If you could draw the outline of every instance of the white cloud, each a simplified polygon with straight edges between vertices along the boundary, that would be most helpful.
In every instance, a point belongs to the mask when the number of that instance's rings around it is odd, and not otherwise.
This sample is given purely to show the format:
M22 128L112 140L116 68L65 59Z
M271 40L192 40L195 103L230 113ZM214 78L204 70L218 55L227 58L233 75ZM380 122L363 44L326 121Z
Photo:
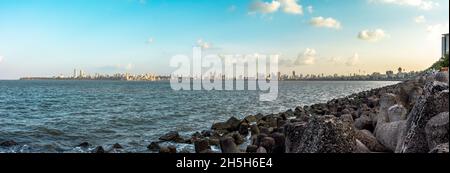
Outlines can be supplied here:
M372 42L376 42L381 40L387 37L389 37L388 36L384 30L380 29L375 29L377 30L364 30L359 33L358 36L359 39Z
M337 29L341 29L341 23L335 19L331 18L317 17L311 19L310 24L317 27L321 27Z
M208 42L206 42L201 39L200 38L197 42L197 46L201 47L203 49L208 49L212 48L212 44Z
M260 13L265 14L277 12L281 5L281 3L275 0L274 0L270 2L264 2L260 0L256 0L251 3L249 9L251 14L252 13Z
M419 24L421 23L425 23L426 21L426 20L425 16L421 15L422 16L418 16L414 18L414 21Z
M307 48L303 53L298 56L294 63L294 65L314 65L316 62L316 57L317 53L315 49L309 48Z
M391 4L407 6L416 7L423 10L430 10L439 5L438 3L432 0L370 0L370 2L375 2L380 3Z
M347 62L346 63L347 66L354 66L358 64L360 60L359 55L358 53L355 53L352 57L348 58Z
M311 15L314 11L313 6L308 6L307 9L307 10Z
M439 24L429 25L427 26L428 38L430 40L435 40L437 38L441 38L441 35L449 32L449 25L448 23L446 24Z
M278 0L281 4L281 6L283 10L285 13L296 14L303 14L303 7L296 1L298 0Z

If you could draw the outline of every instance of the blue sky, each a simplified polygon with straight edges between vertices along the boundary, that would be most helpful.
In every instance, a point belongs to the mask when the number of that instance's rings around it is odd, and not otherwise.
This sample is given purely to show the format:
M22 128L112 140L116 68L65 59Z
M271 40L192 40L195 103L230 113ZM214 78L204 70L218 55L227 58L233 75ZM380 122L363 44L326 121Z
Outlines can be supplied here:
M250 0L85 0L0 0L0 79L14 79L24 76L50 76L62 74L67 75L71 74L74 68L83 69L89 73L112 73L119 72L142 73L148 72L164 74L173 71L168 66L170 58L177 54L192 55L192 46L202 45L208 53L236 54L255 53L280 54L281 58L280 70L285 73L295 70L299 73L326 74L346 74L358 72L381 72L401 66L408 70L421 70L432 64L440 55L440 34L448 32L449 10L449 0Z

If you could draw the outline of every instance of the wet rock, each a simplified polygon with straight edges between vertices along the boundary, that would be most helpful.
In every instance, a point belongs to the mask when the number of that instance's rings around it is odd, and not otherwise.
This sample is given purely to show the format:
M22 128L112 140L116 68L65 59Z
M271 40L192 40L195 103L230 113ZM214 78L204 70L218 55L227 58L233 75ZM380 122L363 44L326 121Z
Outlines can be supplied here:
M211 148L208 140L206 139L199 139L201 140L197 140L194 142L195 152L197 153L201 153L206 150L211 150Z
M282 133L280 133L276 132L271 135L275 142L275 144L273 148L273 153L284 153L286 152L285 137Z
M254 137L253 144L259 146L260 146L262 141L265 137L269 137L268 136L267 134L262 134L264 133L257 135L253 135L257 137L255 139Z
M266 134L270 134L271 132L269 128L265 127L260 127L259 130L260 128L260 133Z
M161 149L159 148L161 148L157 142L151 142L150 145L147 146L147 148L151 151L157 151Z
M388 120L389 122L393 122L397 121L406 120L407 110L401 105L394 105L388 109Z
M123 148L119 143L115 143L112 147L114 149L123 149Z
M169 153L175 154L176 152L177 154L177 150L176 146L171 145L167 147L169 151Z
M256 135L260 134L260 130L258 126L256 125L251 125L250 127L251 135Z
M171 152L171 151L168 147L164 146L162 147L160 147L159 152L159 153L164 154L172 153Z
M103 147L101 146L99 146L95 148L92 152L93 153L105 153L105 151Z
M370 131L366 130L357 130L356 133L356 138L367 147L370 151L377 152L384 152L388 151L388 149L378 142L376 138Z
M285 129L286 145L288 152L295 153L349 153L353 152L356 146L356 139L354 129L352 124L339 118L333 116L327 115L325 116L312 116L308 122L304 122L288 124Z
M232 117L225 122L221 122L213 124L213 127L212 125L211 129L216 130L222 130L233 131L237 131L241 122L240 120L234 117Z
M254 145L251 145L247 146L246 152L249 153L256 153L258 148L258 146Z
M243 137L238 133L232 133L231 136L236 144L236 145L240 145L244 143L245 142Z
M354 125L356 129L363 130L363 129L367 130L372 131L374 130L373 123L372 119L369 116L365 115L361 115L360 117L355 120Z
M10 147L14 146L19 145L18 143L13 140L9 140L7 141L1 142L0 145L2 147Z
M254 115L250 115L244 118L245 122L249 124L256 123L258 120L256 116Z
M220 148L221 146L222 153L240 153L240 151L235 143L233 138L231 137L225 137L220 140Z
M275 140L271 137L266 137L262 139L260 145L261 146L265 148L267 152L267 153L271 153L275 145Z
M369 153L371 152L361 141L357 140L356 141L356 145L355 149L353 153Z
M202 136L205 137L211 137L213 133L212 131L208 130L203 130L201 133Z
M429 120L425 128L426 138L427 138L428 146L430 150L434 149L437 145L444 143L449 142L449 114L450 113L446 112L445 113L441 113Z
M169 141L173 142L182 143L186 141L182 138L181 137L178 132L174 131L170 132L164 135L159 138L162 141Z
M209 138L208 141L211 146L220 146L220 140L217 138Z
M263 147L259 147L256 152L257 153L259 153L264 154L262 153L267 153L267 150Z
M408 116L406 127L406 132L402 139L402 143L398 151L402 153L428 153L430 149L428 145L427 136L426 138L425 128L428 121L435 116L443 112L449 112L449 104L448 100L449 96L449 86L445 83L435 81L426 84L424 88L424 95L420 98L411 111Z
M249 134L249 130L250 126L245 122L241 123L241 124L239 128L239 132L240 134L245 136Z
M448 155L449 151L449 144L448 142L444 144L440 144L438 145L429 152L430 153L441 153L439 154L447 153Z
M83 142L78 145L77 146L77 147L86 148L90 146L91 145L87 142Z

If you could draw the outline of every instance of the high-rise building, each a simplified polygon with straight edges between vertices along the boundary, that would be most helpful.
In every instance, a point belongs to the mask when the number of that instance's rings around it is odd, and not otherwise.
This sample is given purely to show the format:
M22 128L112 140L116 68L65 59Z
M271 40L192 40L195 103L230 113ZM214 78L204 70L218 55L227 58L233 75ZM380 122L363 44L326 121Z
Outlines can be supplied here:
M442 57L443 57L447 54L449 54L449 34L447 33L448 34L443 34L442 39Z
M73 76L73 78L76 78L77 77L77 73L76 69L74 69Z

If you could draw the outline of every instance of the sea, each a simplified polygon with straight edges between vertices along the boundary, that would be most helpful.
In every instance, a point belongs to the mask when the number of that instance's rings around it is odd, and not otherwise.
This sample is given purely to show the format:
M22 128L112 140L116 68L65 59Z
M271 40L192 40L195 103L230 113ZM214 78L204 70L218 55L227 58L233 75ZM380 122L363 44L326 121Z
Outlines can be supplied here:
M13 80L9 81L0 81L0 142L12 140L20 144L12 147L0 147L0 153L78 153L89 152L96 146L110 147L117 142L124 147L124 152L149 153L147 146L164 134L171 131L178 131L181 135L186 137L197 131L208 130L214 122L225 121L232 116L239 118L260 113L265 114L278 113L301 106L323 103L335 98L341 98L355 93L398 83L393 81L280 81L278 85L278 98L270 102L260 101L258 91L178 91L172 90L168 81L149 82L145 81L67 81L45 80L28 81L22 80ZM177 144L180 149L192 150L193 146L185 144ZM88 148L76 147L83 142L87 142L92 145Z

